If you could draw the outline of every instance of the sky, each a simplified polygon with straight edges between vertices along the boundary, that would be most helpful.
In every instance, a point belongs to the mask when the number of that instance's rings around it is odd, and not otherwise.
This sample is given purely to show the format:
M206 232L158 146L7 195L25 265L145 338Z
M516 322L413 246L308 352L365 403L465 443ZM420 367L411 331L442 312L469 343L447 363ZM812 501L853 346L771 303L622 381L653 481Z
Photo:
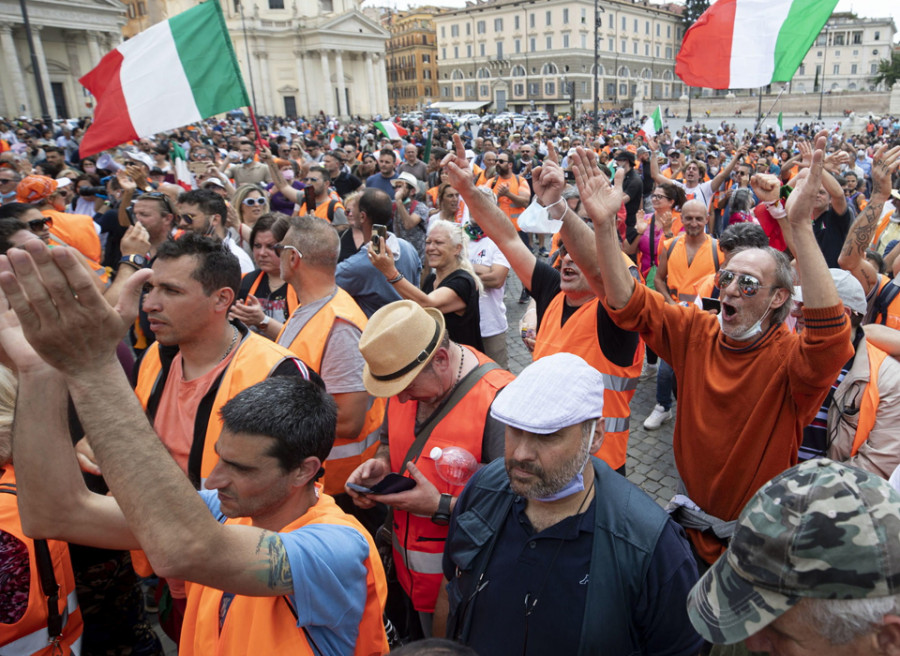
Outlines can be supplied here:
M900 29L900 0L840 0L835 11L853 11L862 17L880 17L892 16L898 29ZM455 7L465 7L465 0L434 0L430 1L424 0L365 0L362 6L386 6L400 10L413 6L429 5ZM896 44L900 40L900 32L893 37Z

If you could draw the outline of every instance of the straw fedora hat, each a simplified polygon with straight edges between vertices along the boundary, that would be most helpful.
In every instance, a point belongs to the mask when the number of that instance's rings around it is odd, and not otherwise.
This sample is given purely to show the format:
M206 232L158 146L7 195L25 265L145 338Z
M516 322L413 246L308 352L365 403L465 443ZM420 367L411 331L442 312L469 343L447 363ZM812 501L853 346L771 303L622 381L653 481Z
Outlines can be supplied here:
M392 397L404 390L432 359L443 338L445 331L444 315L436 308L423 308L413 301L401 300L389 304L381 308L371 316L359 340L359 348L365 360L363 382L368 392L377 397Z

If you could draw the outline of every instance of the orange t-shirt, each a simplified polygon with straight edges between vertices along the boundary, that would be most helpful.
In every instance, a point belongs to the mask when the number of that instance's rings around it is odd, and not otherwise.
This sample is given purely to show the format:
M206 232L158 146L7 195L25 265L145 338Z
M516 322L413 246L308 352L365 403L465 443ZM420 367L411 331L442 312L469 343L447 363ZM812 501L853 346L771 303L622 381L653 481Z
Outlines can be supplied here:
M53 223L49 229L52 234L67 245L73 247L89 259L95 262L100 262L102 255L101 243L93 219L86 215L65 213L50 209L44 209L40 212L45 216L52 219Z

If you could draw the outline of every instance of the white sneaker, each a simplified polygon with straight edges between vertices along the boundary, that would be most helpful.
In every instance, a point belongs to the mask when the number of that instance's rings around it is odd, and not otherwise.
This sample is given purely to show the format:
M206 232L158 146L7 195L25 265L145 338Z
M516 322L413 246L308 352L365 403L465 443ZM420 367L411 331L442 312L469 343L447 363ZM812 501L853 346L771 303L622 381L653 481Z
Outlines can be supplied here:
M649 416L644 421L643 425L645 429L652 430L660 428L662 424L668 422L673 418L674 414L672 409L667 410L657 403Z
M652 364L645 362L643 365L642 371L639 378L643 379L650 378L656 375L658 371L658 364Z

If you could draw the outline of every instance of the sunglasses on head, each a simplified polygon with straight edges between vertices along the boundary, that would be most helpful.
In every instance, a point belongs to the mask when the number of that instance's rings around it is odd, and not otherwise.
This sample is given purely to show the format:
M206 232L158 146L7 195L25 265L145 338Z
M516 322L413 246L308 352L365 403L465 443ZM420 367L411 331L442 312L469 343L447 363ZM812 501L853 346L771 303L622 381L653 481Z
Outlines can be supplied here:
M720 269L716 275L716 286L721 290L726 289L733 281L737 280L738 288L741 294L746 297L751 297L756 295L760 289L769 288L773 286L764 285L754 276L747 274L740 274L724 269Z
M250 207L258 205L261 206L265 205L266 201L264 198L259 198L249 197L242 200L243 205L250 206Z
M46 227L52 227L52 218L44 218L42 219L38 219L30 220L27 222L29 229L36 232L42 230Z

